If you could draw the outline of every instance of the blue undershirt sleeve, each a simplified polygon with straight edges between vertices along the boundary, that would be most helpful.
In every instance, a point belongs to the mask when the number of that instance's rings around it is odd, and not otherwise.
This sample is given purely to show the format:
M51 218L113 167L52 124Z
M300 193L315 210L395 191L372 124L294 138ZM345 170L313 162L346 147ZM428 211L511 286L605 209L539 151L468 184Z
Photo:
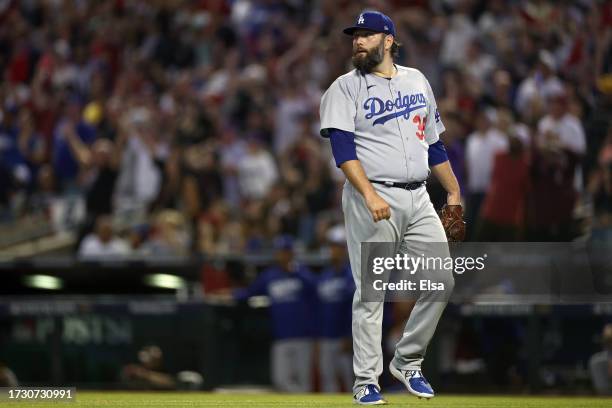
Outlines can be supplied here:
M448 160L447 152L442 141L438 139L438 141L430 145L428 149L428 163L430 167L440 164Z
M354 133L337 129L329 129L329 136L332 148L332 151L337 167L339 167L345 162L351 160L357 160L355 137Z

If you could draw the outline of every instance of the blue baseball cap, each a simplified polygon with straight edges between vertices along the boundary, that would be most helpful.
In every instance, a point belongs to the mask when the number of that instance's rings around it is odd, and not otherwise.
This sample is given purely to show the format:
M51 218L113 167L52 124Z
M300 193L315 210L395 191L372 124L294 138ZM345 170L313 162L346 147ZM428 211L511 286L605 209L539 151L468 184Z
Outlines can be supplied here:
M362 30L366 30L388 34L395 36L396 35L394 23L392 21L387 15L377 11L363 11L358 17L355 25L344 29L343 32L348 35L353 35L354 31L362 29Z

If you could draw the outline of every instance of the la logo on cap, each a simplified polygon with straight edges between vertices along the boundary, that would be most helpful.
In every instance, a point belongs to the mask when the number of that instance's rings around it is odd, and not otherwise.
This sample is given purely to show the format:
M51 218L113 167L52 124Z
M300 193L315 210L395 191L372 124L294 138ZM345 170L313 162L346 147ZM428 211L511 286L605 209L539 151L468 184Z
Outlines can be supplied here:
M360 14L357 24L364 24L365 21L363 15L364 14Z

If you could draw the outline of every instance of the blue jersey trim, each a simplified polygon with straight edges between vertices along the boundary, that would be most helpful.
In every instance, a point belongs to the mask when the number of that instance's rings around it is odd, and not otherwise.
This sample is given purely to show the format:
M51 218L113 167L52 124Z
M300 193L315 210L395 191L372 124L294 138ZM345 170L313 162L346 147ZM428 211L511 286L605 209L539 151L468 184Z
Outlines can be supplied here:
M447 152L443 143L440 139L438 141L430 145L428 151L428 163L430 167L440 164L448 160Z
M337 167L340 167L344 162L352 160L357 160L355 137L354 133L336 129L330 129L329 134L330 142L331 140L332 151Z

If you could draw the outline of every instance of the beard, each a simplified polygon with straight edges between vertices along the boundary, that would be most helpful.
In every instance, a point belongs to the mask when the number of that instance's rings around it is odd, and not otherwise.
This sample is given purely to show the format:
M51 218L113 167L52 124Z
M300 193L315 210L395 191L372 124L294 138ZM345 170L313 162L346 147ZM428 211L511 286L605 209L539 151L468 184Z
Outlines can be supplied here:
M384 55L384 44L382 40L381 40L378 45L369 50L356 50L353 52L352 63L355 68L363 72L367 73L371 73L373 69L377 66L383 61ZM365 51L365 54L360 53L357 51Z

